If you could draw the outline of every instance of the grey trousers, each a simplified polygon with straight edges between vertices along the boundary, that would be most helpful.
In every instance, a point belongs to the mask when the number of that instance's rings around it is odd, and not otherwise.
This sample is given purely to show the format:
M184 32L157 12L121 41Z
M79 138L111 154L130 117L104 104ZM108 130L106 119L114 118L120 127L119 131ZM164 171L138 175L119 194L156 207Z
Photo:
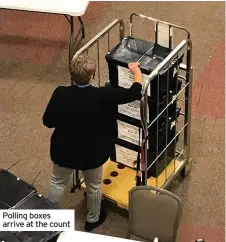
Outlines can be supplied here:
M88 212L87 217L87 221L91 223L97 222L99 218L101 205L101 195L102 173L102 166L97 168L88 170L82 171L84 180L86 185L87 205ZM49 194L48 193L48 198L53 201L59 204L61 199L68 184L73 171L73 169L65 168L59 166L55 164L53 164L53 170L51 178Z

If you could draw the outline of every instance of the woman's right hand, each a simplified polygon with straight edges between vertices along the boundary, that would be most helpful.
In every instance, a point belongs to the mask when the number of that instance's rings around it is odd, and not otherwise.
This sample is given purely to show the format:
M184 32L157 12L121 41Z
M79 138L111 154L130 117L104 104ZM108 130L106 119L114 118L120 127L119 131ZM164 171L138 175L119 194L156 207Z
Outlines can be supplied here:
M134 63L130 63L128 64L129 70L134 74L138 74L136 73L141 72L139 67L140 63L138 62L132 62Z
M139 67L140 63L139 62L135 62L133 63L129 63L128 66L130 70L134 75L134 82L142 83L142 75L141 71Z

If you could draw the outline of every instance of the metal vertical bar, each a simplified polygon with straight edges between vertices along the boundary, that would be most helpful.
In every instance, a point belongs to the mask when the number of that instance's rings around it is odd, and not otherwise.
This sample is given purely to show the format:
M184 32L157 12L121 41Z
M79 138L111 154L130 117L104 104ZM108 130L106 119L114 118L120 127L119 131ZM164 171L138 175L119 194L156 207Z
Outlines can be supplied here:
M157 85L157 117L158 117L156 121L157 122L156 127L156 157L158 157L159 153L159 141L158 137L159 131L159 116L158 118L159 114L159 97L160 87L159 80L160 76L158 72L157 80L158 84ZM158 187L158 175L159 177L158 173L159 169L158 170L159 166L158 168L159 163L159 159L157 159L156 162L156 187Z
M190 140L191 122L191 111L192 93L192 71L193 71L191 66L192 56L192 43L190 39L189 38L187 45L187 60L186 79L186 84L189 83L186 88L185 91L185 113L184 124L188 123L184 130L184 142L185 158L187 161L188 162L190 158Z
M158 22L155 22L155 43L158 43Z
M138 151L137 162L137 171L136 182L136 186L138 186L142 185L142 181L141 168L142 156L141 158L142 154L142 139L141 141L142 136L141 132L141 128L139 126L139 146L141 149L139 153Z
M69 66L70 64L70 63L73 57L73 44L74 28L74 21L73 16L70 16L70 22L69 20L70 26L70 35L69 50Z
M177 56L177 68L176 66L177 70L176 77L177 77L175 81L176 81L176 88L175 93L176 97L174 103L175 101L175 134L176 136L176 132L177 128L176 130L177 124L176 126L177 122L177 108L178 92L178 76L179 70L178 57L178 53ZM174 142L174 158L173 156L174 164L174 172L176 168L176 158L175 160L176 151L177 139L175 139Z
M166 110L166 135L165 133L166 143L165 142L166 147L167 147L168 143L168 130L169 114L169 106ZM169 78L170 63L168 63L167 70L167 91L166 95L167 101L167 107L169 103L169 80L170 76ZM167 169L168 163L167 165L168 157L168 148L167 148L166 148L165 155L165 182L167 178Z
M98 73L98 82L100 88L100 55L99 50L100 52L99 45L99 39L97 42L97 59Z
M75 176L76 174L76 185L80 186L79 185L79 172L76 168L75 174L76 172Z
M122 41L125 36L125 28L124 23L125 22L121 21L119 26L120 38L120 43Z
M171 25L169 25L169 49L172 50L173 50L173 36L172 38L173 34L173 29Z
M109 32L107 33L108 39L108 53L110 50L110 33Z
M144 107L145 109L145 130L144 134L146 142L145 143L144 150L145 154L144 152L145 159L143 160L145 161L144 168L145 172L144 185L147 185L148 170L147 170L148 154L148 147L149 137L147 140L148 134L148 115L149 117L148 112L148 92L146 92L145 97Z
M133 20L133 15L134 14L130 15L130 29L129 34L132 38L133 36L133 25L132 18Z

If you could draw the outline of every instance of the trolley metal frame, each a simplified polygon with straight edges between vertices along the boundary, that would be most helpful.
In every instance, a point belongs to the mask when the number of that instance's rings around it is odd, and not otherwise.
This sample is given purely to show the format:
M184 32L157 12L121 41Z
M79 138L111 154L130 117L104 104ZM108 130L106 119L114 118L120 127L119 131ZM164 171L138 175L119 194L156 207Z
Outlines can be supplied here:
M183 171L183 175L186 175L190 169L191 162L190 153L190 142L191 120L191 109L192 87L192 74L193 70L191 65L192 59L192 43L190 37L190 32L184 28L167 22L162 21L149 17L139 14L133 13L130 17L130 35L133 36L133 20L134 16L135 16L156 22L155 23L156 30L158 24L161 23L169 26L170 31L169 42L169 48L173 50L156 68L149 76L148 81L144 85L142 90L141 109L141 119L143 130L142 150L143 154L141 161L141 170L143 173L142 185L147 185L147 172L151 167L158 159L163 152L166 151L170 144L175 141L177 137L180 133L184 131L184 147L182 151L177 152L179 156L175 157L174 155L174 171L164 184L161 188L167 188L175 177L177 176L179 172ZM147 113L148 109L148 96L147 91L149 86L151 82L154 78L158 77L158 88L159 86L159 76L162 71L167 68L169 73L169 66L172 61L177 61L177 71L181 70L181 71L185 72L185 76L178 76L185 81L185 85L183 87L174 97L173 101L177 101L179 94L185 89L185 97L183 101L185 102L184 123L183 127L178 131L176 135L169 144L167 144L163 151L160 153L149 167L147 165L147 153L148 130L159 117L168 107L170 104L167 96L167 106L161 113L157 113L156 118L148 126L148 117ZM175 49L173 49L172 42L172 28L178 29L184 31L187 35L187 39L182 41ZM186 47L186 64L178 65L178 53ZM175 167L175 160L180 158L182 155L182 159L179 166ZM159 101L159 97L157 94L157 102ZM157 30L156 32L156 43L157 41ZM165 171L165 177L167 177L167 173ZM157 182L156 186L158 186L158 177ZM168 111L167 113L167 121L168 119ZM168 78L167 84L169 80ZM168 89L167 94L168 96ZM158 124L157 127L158 130Z
M141 14L134 13L130 15L130 36L134 37L133 20L135 16L141 18L155 22L155 41L157 42L158 33L157 35L158 24L163 24L169 27L169 47L172 51L157 67L149 76L148 81L144 83L142 91L141 108L142 137L141 154L141 168L140 166L142 184L147 186L148 177L147 173L150 168L157 160L160 155L165 151L167 155L167 149L172 142L176 143L176 139L179 134L183 132L184 136L183 149L179 151L175 150L174 154L174 169L168 178L167 173L167 167L165 167L165 180L164 184L160 186L162 188L167 188L174 179L180 174L183 176L187 175L191 168L190 147L191 114L192 81L192 75L193 69L191 64L192 58L192 43L190 38L190 34L185 28L166 22L142 15ZM148 151L147 142L150 137L148 135L148 130L151 126L168 107L174 101L180 101L184 103L185 109L184 113L180 112L184 119L183 126L177 133L173 139L168 144L166 143L165 149L161 152L149 167L147 165L147 153ZM167 107L160 113L156 117L151 124L148 124L148 117L147 113L148 109L148 96L147 91L152 80L157 77L159 87L159 76L162 71L169 71L169 67L172 62L177 63L177 71L182 73L177 77L184 82L181 90L174 95L171 103L167 103ZM93 84L100 86L101 80L107 76L108 72L101 76L100 65L100 45L99 43L102 38L107 35L108 41L108 51L110 51L110 32L114 27L118 26L119 30L119 42L125 37L125 25L123 20L116 19L106 27L79 50L75 54L73 58L76 58L84 53L89 54L89 49L95 45L97 48L97 73L98 80ZM173 49L172 32L173 29L177 29L186 33L187 38ZM73 176L73 186L71 192L74 192L76 188L80 189L83 182L83 178L80 178L78 172ZM186 64L178 64L178 56L181 51L185 50L186 58ZM184 90L184 99L179 99L179 94L180 96ZM156 179L156 187L159 187L158 183L158 176ZM176 160L180 163L176 166ZM169 80L169 75L168 77L167 84Z

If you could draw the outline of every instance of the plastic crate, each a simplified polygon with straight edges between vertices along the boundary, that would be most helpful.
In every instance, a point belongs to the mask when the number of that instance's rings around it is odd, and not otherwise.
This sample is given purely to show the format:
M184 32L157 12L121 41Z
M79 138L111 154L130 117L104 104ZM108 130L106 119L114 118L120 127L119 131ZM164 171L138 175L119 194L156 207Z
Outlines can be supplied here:
M4 231L0 231L0 241L3 242L20 242L22 241L18 238L12 233Z
M40 194L36 193L33 194L21 202L17 204L14 208L17 209L59 209L59 207L54 203Z
M167 105L167 95L163 96L158 102L156 101L158 100L149 98L149 103L148 107L149 109L148 116L149 114L148 123L149 125L157 116L157 107L159 115L162 111L162 114L158 116L159 123L165 122L167 114L167 110L168 109L168 116L172 121L175 120L176 115L176 101L172 102L171 104L172 99L176 92L175 90L168 95L168 104ZM127 122L136 126L141 127L140 108L140 102L141 101L137 100L135 101L127 104L119 105L118 110L118 116L117 114L118 119ZM177 91L181 89L181 82L179 82ZM168 108L165 108L168 107L166 106L169 104Z
M128 66L129 63L139 61L140 63L140 68L143 74L143 79L148 79L148 75L170 54L171 50L154 43L146 41L131 37L125 37L115 48L106 55L106 59L108 63L109 73L109 80L112 85L116 87L120 86L124 87L127 85L132 84L130 80L129 75L132 79ZM149 91L150 96L153 98L157 98L157 89L159 89L159 96L161 97L165 95L167 90L167 78L169 77L168 87L174 89L176 85L177 73L177 66L182 62L183 58L183 53L178 58L178 60L172 61L170 65L166 67L166 69L162 71L160 75L152 80Z
M54 203L46 198L40 194L36 193L33 193L33 194L24 200L17 204L14 208L15 209L58 209L59 207ZM50 238L55 237L53 235L57 232L45 231L19 231L21 232L16 232L16 237L20 239L22 241L27 241L38 242L49 241L48 238Z
M157 150L157 140L158 142L158 150L162 150L165 148L166 144L169 144L176 134L175 122L168 122L168 128L166 123L164 123L159 127L158 128L158 133L157 130L157 126L154 126L150 127L150 131L149 133L150 137L148 139L148 149L151 153L152 152ZM115 144L119 144L121 145L126 144L124 145L132 148L129 148L135 151L140 151L141 139L142 139L141 134L142 136L141 131L139 135L139 128L136 127L119 120L118 123L119 129L118 134L118 138L114 138L114 139ZM167 130L167 134L168 138L166 136L166 132ZM166 138L169 139L166 142ZM139 141L139 137L140 135L140 139Z
M125 141L119 140L118 141L115 148L110 157L111 161L113 161L124 165L133 169L137 169L137 164L138 152L131 143L126 143ZM151 166L149 170L148 171L148 178L151 177L155 177L155 178L159 176L170 162L174 159L175 149L175 142L172 142L167 149L167 151L164 151L155 162L155 158L156 159L158 155L154 151L152 152L148 151L148 155L147 164L148 167ZM159 149L158 154L162 153Z
M35 232L29 231L25 232L19 232L16 236L20 241L27 242L56 242L59 236L59 233L61 232L52 232L44 231L40 232L36 231Z
M11 173L5 170L1 169L0 172L0 185L1 183L0 192L0 208L3 209L7 209L11 208L20 202L24 199L28 197L35 192L36 192L36 189L31 185L17 177Z

